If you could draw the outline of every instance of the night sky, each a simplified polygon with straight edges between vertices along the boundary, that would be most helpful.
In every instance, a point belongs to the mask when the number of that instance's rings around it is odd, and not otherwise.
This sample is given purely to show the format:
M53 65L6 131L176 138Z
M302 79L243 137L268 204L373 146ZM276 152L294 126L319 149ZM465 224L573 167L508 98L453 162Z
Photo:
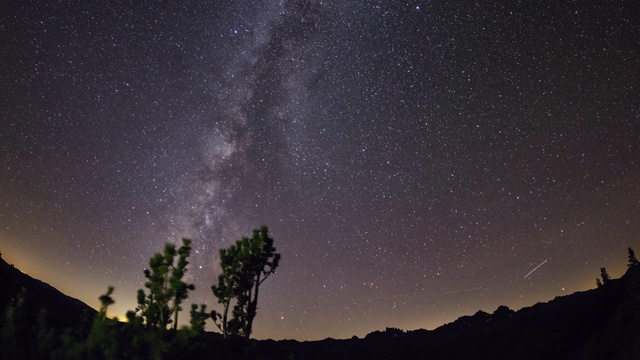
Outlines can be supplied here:
M113 315L135 308L135 291L143 286L147 260L165 244L190 236L194 243L188 280L197 288L188 301L221 310L210 289L219 272L218 251L261 225L268 225L282 259L279 270L261 288L255 338L300 339L344 338L390 327L430 329L481 309L492 313L500 304L516 309L594 286L602 266L615 278L625 272L627 246L640 250L640 2L608 2L424 1L5 1L0 7L0 249L3 257L24 271L95 307L109 284L115 286Z

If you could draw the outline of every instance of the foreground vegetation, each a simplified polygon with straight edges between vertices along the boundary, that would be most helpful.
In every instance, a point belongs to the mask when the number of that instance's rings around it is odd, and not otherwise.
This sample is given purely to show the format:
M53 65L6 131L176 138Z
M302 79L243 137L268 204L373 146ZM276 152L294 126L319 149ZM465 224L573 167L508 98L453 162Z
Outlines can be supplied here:
M108 307L116 302L112 297L114 288L110 286L99 298L101 305L99 310L93 317L86 312L74 327L63 327L58 324L51 324L46 310L40 308L25 289L17 289L11 280L11 268L0 273L0 286L3 296L1 300L5 310L0 316L0 359L175 359L179 358L200 359L212 359L214 353L237 353L246 346L257 311L259 287L278 267L280 256L276 251L266 227L254 230L252 238L242 238L229 248L220 250L222 271L218 284L212 286L213 294L224 307L221 315L215 311L207 312L206 305L191 304L188 325L178 326L179 314L184 303L195 286L182 281L188 269L188 261L191 251L191 240L185 238L178 249L175 244L167 243L162 253L153 254L144 273L147 281L137 294L137 308L126 313L126 323L107 317ZM211 317L223 332L226 341L211 341L212 337L204 332L206 321Z
M361 339L337 340L329 339L313 342L249 340L246 336L242 315L255 295L255 283L251 286L233 283L241 274L228 271L223 282L247 298L241 303L234 299L230 302L233 313L228 316L228 321L238 321L237 325L227 323L228 336L204 331L204 322L210 314L203 306L192 305L188 323L180 326L174 312L186 299L191 287L182 281L181 271L188 269L187 264L181 265L181 255L187 262L190 243L184 241L181 248L166 248L162 255L152 257L144 290L139 295L139 307L127 314L128 322L123 323L106 317L107 309L114 301L112 287L100 297L101 309L78 319L71 326L61 327L58 322L50 321L52 314L39 309L31 294L19 291L10 294L5 289L15 290L6 280L9 272L20 273L0 259L0 300L7 304L5 312L0 315L0 359L282 359L315 360L324 359L341 360L489 358L496 359L528 358L533 359L637 359L640 353L640 267L633 250L629 249L628 272L619 279L611 279L603 267L600 272L597 289L572 294L516 311L501 306L492 314L479 311L472 316L464 316L433 331L419 330L406 332L396 329L372 333ZM250 261L251 247L236 243L236 248L228 254L241 252L247 266L229 266L238 271L256 262ZM264 279L274 268L266 266L258 279ZM269 261L274 267L278 264L273 255ZM247 271L245 281L252 278ZM226 297L219 300L224 307Z

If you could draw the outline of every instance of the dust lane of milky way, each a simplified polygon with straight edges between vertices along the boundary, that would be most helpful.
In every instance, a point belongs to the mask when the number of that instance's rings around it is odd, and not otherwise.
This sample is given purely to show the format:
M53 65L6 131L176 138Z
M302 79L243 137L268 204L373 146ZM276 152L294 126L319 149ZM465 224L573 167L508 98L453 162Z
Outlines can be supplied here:
M594 286L601 266L617 277L624 271L628 245L640 250L640 107L640 22L637 2L600 3L376 1L191 1L187 3L102 1L8 2L0 10L0 249L4 257L23 270L94 306L109 284L115 286L114 316L135 308L135 291L144 286L143 270L152 254L185 236L195 241L188 278L197 288L188 301L218 307L210 289L218 274L217 252L261 225L268 225L283 259L278 272L263 285L254 335L258 338L320 339L359 336L384 327L432 328L481 309L490 313L500 305L518 308Z

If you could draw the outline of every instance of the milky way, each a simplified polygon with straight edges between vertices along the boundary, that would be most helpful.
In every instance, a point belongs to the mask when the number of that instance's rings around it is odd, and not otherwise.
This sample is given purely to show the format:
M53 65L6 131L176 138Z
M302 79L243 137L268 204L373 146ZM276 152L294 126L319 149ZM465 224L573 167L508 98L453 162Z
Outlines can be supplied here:
M187 3L73 1L64 3L11 3L0 10L0 248L3 256L23 270L92 305L109 284L115 286L115 316L135 307L135 291L143 286L143 270L150 256L165 244L187 236L195 240L188 279L197 286L189 301L217 306L210 289L218 273L217 252L261 225L269 226L282 260L278 273L263 286L255 331L255 337L310 339L350 337L390 326L406 329L432 328L480 309L491 312L503 304L515 309L594 286L601 266L617 277L624 272L627 246L640 248L640 86L640 7L631 1L614 5L533 3L344 1L191 1Z

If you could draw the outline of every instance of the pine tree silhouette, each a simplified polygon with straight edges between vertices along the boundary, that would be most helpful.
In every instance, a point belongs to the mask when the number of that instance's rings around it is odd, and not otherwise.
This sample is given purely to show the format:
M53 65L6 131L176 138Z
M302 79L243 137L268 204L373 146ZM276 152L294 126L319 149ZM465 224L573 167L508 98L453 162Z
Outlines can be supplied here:
M211 315L216 325L222 332L225 337L232 336L240 336L249 338L252 331L252 327L257 311L257 305L260 285L275 271L279 264L280 256L273 245L273 239L268 236L268 227L262 227L253 231L253 235L251 239L245 237L238 241L227 249L220 249L220 261L222 272L218 279L218 284L212 286L213 293L223 307L222 314L212 311ZM232 318L229 320L229 311L232 300L236 300L232 312Z
M630 246L628 249L628 262L627 266L630 267L640 264L638 260L635 255L634 251Z

